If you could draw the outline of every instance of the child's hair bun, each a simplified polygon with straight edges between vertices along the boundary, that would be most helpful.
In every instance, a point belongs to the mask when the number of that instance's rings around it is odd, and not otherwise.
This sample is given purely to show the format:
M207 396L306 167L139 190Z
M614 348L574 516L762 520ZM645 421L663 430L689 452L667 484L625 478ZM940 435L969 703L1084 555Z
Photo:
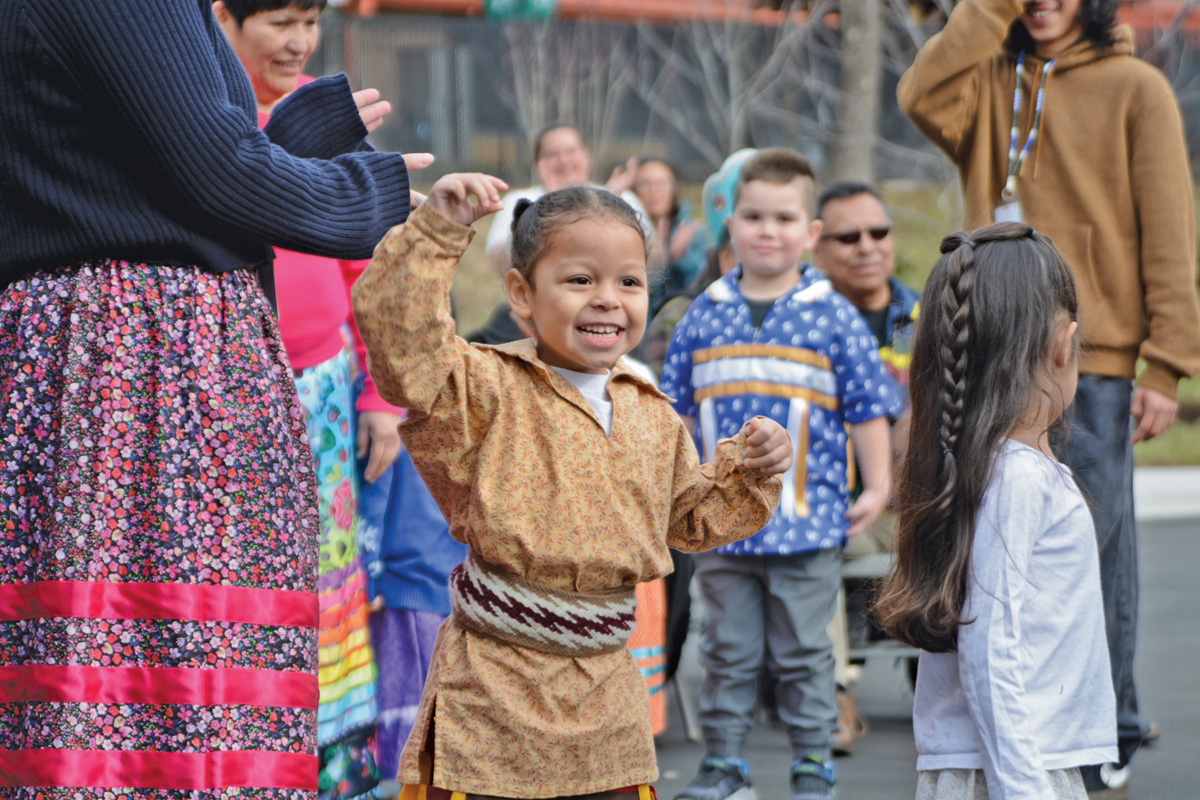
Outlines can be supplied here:
M967 245L973 250L975 246L975 242L970 239L967 233L963 232L959 232L946 236L942 241L940 247L940 251L943 255L952 253L962 246Z
M523 198L516 203L514 208L511 226L511 230L515 232L517 224L519 220L526 210L532 207L535 203L529 199Z

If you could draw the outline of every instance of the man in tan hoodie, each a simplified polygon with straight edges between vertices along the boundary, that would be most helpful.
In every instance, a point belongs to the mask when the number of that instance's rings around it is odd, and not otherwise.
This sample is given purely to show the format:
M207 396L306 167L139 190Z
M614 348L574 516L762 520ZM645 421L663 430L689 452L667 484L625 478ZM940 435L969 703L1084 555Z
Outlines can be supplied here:
M966 203L964 228L971 229L999 220L1022 219L1050 237L1071 264L1078 284L1083 352L1071 435L1058 450L1092 500L1100 553L1109 649L1117 701L1121 764L1084 768L1084 778L1092 798L1127 795L1126 763L1151 727L1138 713L1133 677L1137 590L1136 537L1132 500L1132 443L1159 435L1175 421L1177 381L1200 371L1200 313L1197 308L1193 192L1180 114L1171 85L1156 68L1134 57L1131 30L1115 24L1116 0L962 0L951 15L944 30L929 40L899 84L899 103L913 121L958 166Z

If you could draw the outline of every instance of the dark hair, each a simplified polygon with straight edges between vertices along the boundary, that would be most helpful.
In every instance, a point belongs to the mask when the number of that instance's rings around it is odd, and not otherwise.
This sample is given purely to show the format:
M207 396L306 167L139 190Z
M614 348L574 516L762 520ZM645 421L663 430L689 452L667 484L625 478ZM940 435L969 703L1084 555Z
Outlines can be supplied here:
M898 524L895 565L883 585L874 610L881 627L902 642L932 652L956 651L958 626L971 621L962 619L976 518L1001 440L1022 420L1036 391L1050 399L1051 388L1041 382L1052 353L1053 334L1064 312L1074 321L1077 316L1076 287L1068 267L1048 239L1022 223L1001 223L946 237L922 298L909 376L912 414L910 442L897 487Z
M815 173L810 162L799 153L787 148L766 148L760 150L745 163L741 170L734 205L735 209L743 187L752 181L758 180L779 185L786 185L798 180L804 182L803 195L806 211L813 216L815 209Z
M654 163L661 164L671 173L672 179L676 185L672 195L672 203L667 215L672 227L680 212L680 204L678 194L678 171L673 164L665 159L657 157L643 157L638 159L638 168L644 165ZM635 191L636 189L636 176L635 178Z
M562 121L555 121L542 128L537 134L534 140L533 158L534 162L539 160L545 136L554 131L562 129L568 129L575 132L586 150L587 144L583 137L582 132L575 126L569 123Z
M1116 24L1118 0L1081 0L1079 17L1083 25L1084 38L1088 39L1098 48L1108 48L1116 42L1112 30ZM1022 22L1018 21L1011 26L1006 46L1014 52L1034 52L1035 43Z
M823 219L824 210L827 203L834 201L852 198L865 194L873 197L885 206L882 196L873 186L865 182L854 180L844 180L832 183L818 194L815 219Z
M630 205L618 196L606 190L587 186L572 186L543 194L535 203L523 198L515 205L511 230L511 264L532 287L534 280L534 269L549 248L553 237L559 229L579 220L606 215L635 229L638 233L648 254L648 242L645 231L637 214Z
M224 0L225 5L240 28L246 19L258 13L277 10L294 6L303 11L315 8L324 11L327 5L327 0Z

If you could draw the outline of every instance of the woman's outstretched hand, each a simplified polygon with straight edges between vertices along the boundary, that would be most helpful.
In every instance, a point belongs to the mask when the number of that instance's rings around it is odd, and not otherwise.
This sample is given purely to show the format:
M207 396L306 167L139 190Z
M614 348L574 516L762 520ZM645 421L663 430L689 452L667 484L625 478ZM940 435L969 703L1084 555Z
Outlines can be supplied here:
M757 469L769 475L783 473L792 466L794 449L790 437L785 429L775 421L761 416L757 416L744 423L747 433L743 464L746 468Z
M380 99L379 91L370 87L353 93L352 95L360 114L361 119L369 132L376 130L382 123L385 117L392 111L391 103Z
M437 213L461 225L470 225L482 217L500 210L504 207L499 194L509 188L503 180L481 173L451 173L440 178L431 189L427 201ZM471 201L472 195L477 201Z

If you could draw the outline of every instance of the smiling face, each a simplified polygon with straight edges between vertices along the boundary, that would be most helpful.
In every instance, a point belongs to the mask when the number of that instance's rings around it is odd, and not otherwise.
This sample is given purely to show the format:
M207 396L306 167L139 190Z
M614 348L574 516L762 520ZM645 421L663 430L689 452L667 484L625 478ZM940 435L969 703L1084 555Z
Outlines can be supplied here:
M676 178L670 167L661 161L648 161L639 165L633 185L634 190L652 220L656 221L670 214L675 203L676 195Z
M814 249L814 264L828 276L835 289L861 309L874 311L886 307L891 298L889 280L895 268L894 250L889 217L882 203L872 195L865 193L827 201L822 212L824 226L819 240Z
M1055 58L1068 47L1083 37L1083 24L1080 14L1081 0L1023 0L1024 12L1020 18L1035 44L1035 52L1041 57L1047 59Z
M821 230L821 222L810 220L806 205L806 190L802 178L783 184L760 180L752 180L741 186L734 211L727 221L733 249L741 263L743 272L740 284L742 294L751 299L773 299L782 295L795 284L803 255L812 245Z
M579 132L572 127L560 127L548 131L542 136L535 164L538 175L544 189L548 192L572 185L586 183L590 178L591 167L590 156Z
M259 12L247 17L240 25L221 1L214 4L214 13L249 77L253 86L260 111L269 111L284 97L295 89L305 63L315 50L319 39L318 23L321 13L321 8L300 9L293 4L277 10Z
M506 281L510 306L517 316L527 320L536 337L539 357L548 365L585 373L603 374L639 342L645 330L648 302L645 244L641 234L625 222L606 216L595 216L564 224L551 234L550 246L533 268L532 285L516 269L508 271Z

